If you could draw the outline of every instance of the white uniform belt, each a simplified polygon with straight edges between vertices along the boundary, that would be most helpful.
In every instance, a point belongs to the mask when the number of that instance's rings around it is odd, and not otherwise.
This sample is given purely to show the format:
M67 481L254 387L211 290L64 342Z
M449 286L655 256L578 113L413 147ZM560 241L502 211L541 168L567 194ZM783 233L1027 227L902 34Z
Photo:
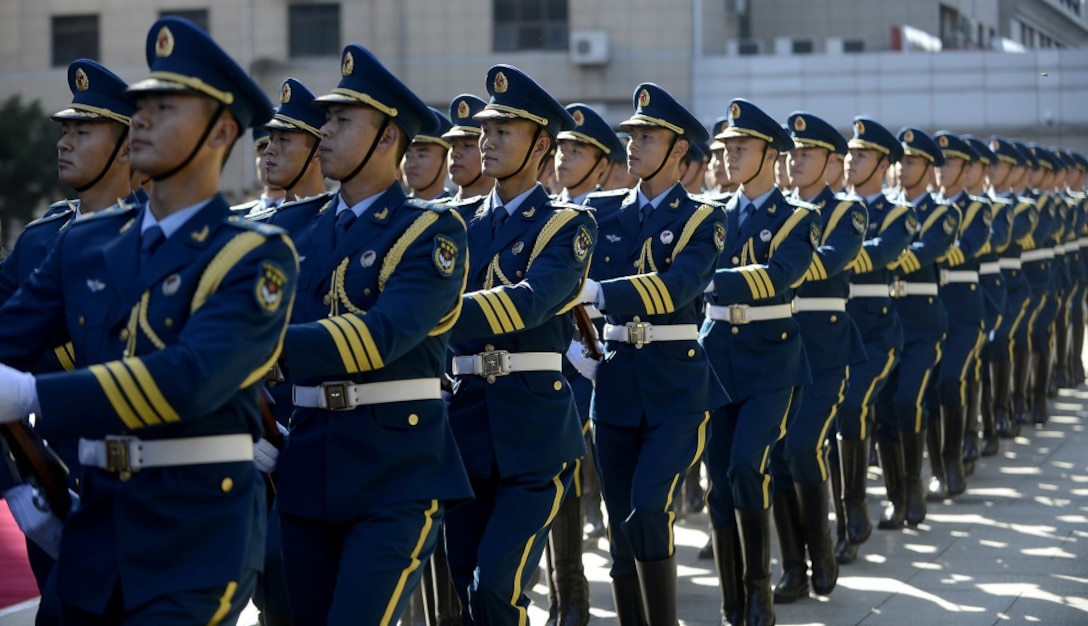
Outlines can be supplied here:
M943 284L956 283L977 283L979 279L979 272L971 270L940 270L940 277Z
M1081 248L1088 247L1088 237L1081 237L1077 239L1077 244L1079 248Z
M1054 259L1054 250L1051 248L1044 248L1032 250L1022 252L1021 257L1021 262L1030 262L1050 259Z
M846 298L824 297L798 297L794 299L792 304L794 313L809 312L844 312L846 307Z
M604 328L603 339L607 341L615 341L632 344L638 347L647 344L660 341L675 341L694 340L698 339L698 327L694 324L658 325L642 322L632 322L624 325L605 324Z
M1067 253L1066 244L1063 243L1055 245L1053 249L1054 249L1055 255L1063 255Z
M879 284L858 284L850 283L850 299L859 298L866 298L875 297L886 298L890 297L890 290L887 285Z
M511 353L506 351L498 350L474 355L454 357L452 371L454 376L467 375L475 375L484 377L501 376L514 372L531 371L562 371L562 355L558 353L544 352Z
M726 322L733 325L740 325L752 322L787 318L792 317L792 303L763 306L751 306L743 304L725 305L720 306L707 304L706 316L711 319Z
M583 304L582 306L590 319L599 319L604 317L603 313L596 307L590 304Z
M125 477L144 468L253 461L253 437L247 433L226 435L157 440L143 440L133 437L108 437L103 440L80 439L78 448L79 462L85 466L99 468Z
M978 273L980 276L985 275L991 275L1000 273L1001 267L1000 261L988 262L980 263Z
M896 298L900 298L910 296L936 296L939 292L939 287L937 283L926 283L902 281L897 279L893 283L891 290L891 297Z
M1020 258L1001 258L998 262L1001 269L1019 270L1022 266L1022 262Z
M360 384L344 381L327 382L313 387L294 385L292 391L294 405L299 407L338 411L350 410L362 405L371 405L398 402L441 399L440 380L436 378L420 378Z

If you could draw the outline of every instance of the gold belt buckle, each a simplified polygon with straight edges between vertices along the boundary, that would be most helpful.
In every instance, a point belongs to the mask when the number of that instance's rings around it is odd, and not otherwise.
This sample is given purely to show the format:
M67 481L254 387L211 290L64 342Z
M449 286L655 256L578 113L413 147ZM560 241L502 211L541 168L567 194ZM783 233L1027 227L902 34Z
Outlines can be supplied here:
M349 385L354 384L347 381L332 382L321 384L326 405L325 409L331 411L343 411L355 408L349 404L347 394Z
M625 325L627 330L628 336L627 341L639 349L652 341L648 336L648 331L652 325L647 322L630 322Z
M748 312L749 306L742 304L735 304L728 307L729 315L729 323L732 325L742 325L750 323L750 319L748 317Z
M907 286L905 282L898 278L895 278L891 286L890 296L893 298L901 298L907 296Z
M123 481L129 480L135 470L131 467L130 448L131 438L109 438L104 441L106 448L106 464L105 471L115 474Z
M484 377L490 382L494 382L495 378L499 376L504 376L510 373L506 368L505 357L509 351L501 350L479 353L480 365L480 371L479 376Z

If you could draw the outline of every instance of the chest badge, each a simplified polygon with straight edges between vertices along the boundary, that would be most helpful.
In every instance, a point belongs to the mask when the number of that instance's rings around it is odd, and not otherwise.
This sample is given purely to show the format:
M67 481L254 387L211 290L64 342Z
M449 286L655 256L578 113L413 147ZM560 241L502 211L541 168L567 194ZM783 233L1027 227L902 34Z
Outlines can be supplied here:
M179 289L182 281L180 275L175 273L170 275L163 280L162 289L163 295L168 296L175 295Z
M93 293L97 293L105 289L106 286L105 283L100 280L96 279L88 279L86 282L88 289Z
M376 260L377 256L375 250L366 250L360 258L360 265L364 268L368 268L372 266Z
M663 244L668 245L672 243L674 239L674 235L672 231L668 230L660 232L660 240Z
M524 247L524 242L518 241L512 246L511 251L513 255L519 255L523 251Z
M762 242L769 242L772 238L772 234L770 230L764 229L759 233L759 237Z
M613 234L609 234L605 236L605 237L608 242L613 243L617 243L622 240L621 236Z

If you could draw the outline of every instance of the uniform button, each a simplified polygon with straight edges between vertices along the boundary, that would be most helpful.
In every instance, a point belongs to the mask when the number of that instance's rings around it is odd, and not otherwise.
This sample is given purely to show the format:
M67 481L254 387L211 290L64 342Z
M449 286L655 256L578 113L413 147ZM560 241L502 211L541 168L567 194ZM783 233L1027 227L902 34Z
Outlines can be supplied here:
M689 349L688 353L687 353L689 358L695 356L696 352L694 349Z
M834 323L837 322L837 316L833 314L833 315L830 316L830 322Z
M129 330L127 328L120 330L119 336L120 340L125 341L129 338Z
M166 318L164 321L164 326L167 328L172 328L172 327L174 323L172 319L173 318Z
M610 262L610 258L609 256L605 256L604 258L604 262Z
M934 302L934 299L931 297L928 298L928 303L931 304L935 303Z
M888 309L887 307L883 307L882 310L882 314L886 315L888 313Z
M489 352L494 350L495 349L493 345L491 344L486 344L484 348L484 350Z
M233 480L229 477L225 477L221 482L221 490L225 493L229 493L233 488Z
M731 333L735 335L739 333L739 328L735 326L734 325L731 329Z
M997 280L995 283L996 286L1000 287L1002 284L1000 280Z
M78 320L78 324L81 326L84 326L85 324L85 320L84 316L79 316Z
M416 414L410 414L408 417L408 423L410 426L414 426L418 424L419 422L419 416Z
M515 272L516 277L520 278L523 277L523 272L520 270L519 270Z
M371 290L368 288L364 288L363 293L363 294L368 296L369 295L371 294Z
M331 305L331 297L329 294L325 294L323 297L322 301L323 305L327 306Z
M973 291L977 290L976 289L976 285L975 284L971 284L970 286L970 290Z
M784 340L786 340L788 336L789 335L785 332L784 331L781 335L781 339Z
M638 268L639 266L640 265L636 262L632 264L634 268Z
M493 384L496 380L495 376L492 375L487 377L486 379L489 384Z
M671 257L667 257L664 262L668 264L671 263Z
M731 261L733 265L738 265L739 263L739 258L734 256L734 257L731 258Z
M633 322L637 323L640 322L640 318L639 316L635 316L632 318Z
M561 391L563 387L562 381L556 380L553 385L553 389L556 391Z

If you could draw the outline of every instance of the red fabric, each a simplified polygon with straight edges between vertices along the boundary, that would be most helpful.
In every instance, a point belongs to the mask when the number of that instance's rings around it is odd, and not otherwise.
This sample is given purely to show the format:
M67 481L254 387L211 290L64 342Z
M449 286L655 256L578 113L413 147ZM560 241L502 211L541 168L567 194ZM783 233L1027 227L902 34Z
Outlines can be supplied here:
M15 523L5 502L0 499L0 608L2 608L34 598L39 595L34 578L27 559L24 536Z

